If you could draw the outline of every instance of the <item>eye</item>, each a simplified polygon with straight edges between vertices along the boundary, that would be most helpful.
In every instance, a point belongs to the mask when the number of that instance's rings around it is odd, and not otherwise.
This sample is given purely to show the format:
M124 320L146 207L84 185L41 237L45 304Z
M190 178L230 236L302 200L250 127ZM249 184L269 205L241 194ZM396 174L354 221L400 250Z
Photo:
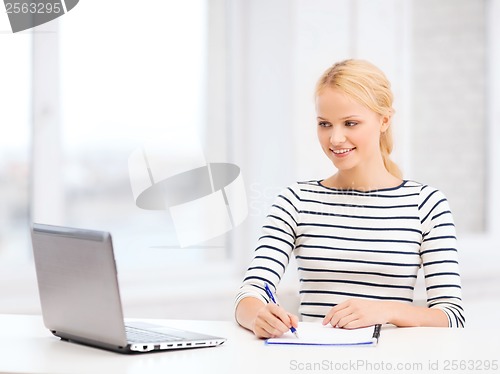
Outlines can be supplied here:
M318 126L323 127L331 127L331 124L330 123L325 121L322 121L318 123Z
M346 127L353 127L357 125L358 123L359 122L351 121L346 121L345 124Z

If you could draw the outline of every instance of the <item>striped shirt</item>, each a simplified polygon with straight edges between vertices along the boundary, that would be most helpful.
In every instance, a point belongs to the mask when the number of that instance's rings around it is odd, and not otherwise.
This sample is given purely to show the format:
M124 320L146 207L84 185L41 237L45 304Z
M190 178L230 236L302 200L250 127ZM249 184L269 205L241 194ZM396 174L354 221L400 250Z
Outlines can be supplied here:
M465 323L462 301L455 228L447 199L439 190L413 181L405 181L397 187L370 191L346 190L324 187L319 180L297 183L285 189L277 198L266 218L253 259L236 298L236 305L243 298L251 296L269 302L263 286L267 281L275 290L283 275L293 253L296 259L300 283L300 304L299 311L304 321L312 321L322 319L332 307L349 298L396 301L406 303L413 302L418 269L422 268L426 286L428 307L440 309L446 313L450 327L463 327Z

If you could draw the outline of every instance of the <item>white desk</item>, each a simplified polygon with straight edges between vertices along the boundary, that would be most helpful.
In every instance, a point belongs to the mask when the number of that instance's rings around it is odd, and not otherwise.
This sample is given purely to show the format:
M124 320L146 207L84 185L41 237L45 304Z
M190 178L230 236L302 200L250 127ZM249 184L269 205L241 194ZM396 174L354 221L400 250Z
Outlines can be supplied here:
M388 325L383 328L378 346L374 347L315 347L293 346L269 346L232 322L210 321L179 321L157 320L153 322L226 337L228 341L220 347L192 349L135 355L126 355L61 341L46 330L40 316L10 315L0 315L0 372L31 373L235 373L364 373L368 372L379 373L500 373L500 330L498 326L488 330L470 328L460 330L440 328L396 328ZM495 360L497 366L496 370L485 370L486 366ZM463 366L464 370L452 370L454 365ZM429 362L434 367L440 370L429 370Z

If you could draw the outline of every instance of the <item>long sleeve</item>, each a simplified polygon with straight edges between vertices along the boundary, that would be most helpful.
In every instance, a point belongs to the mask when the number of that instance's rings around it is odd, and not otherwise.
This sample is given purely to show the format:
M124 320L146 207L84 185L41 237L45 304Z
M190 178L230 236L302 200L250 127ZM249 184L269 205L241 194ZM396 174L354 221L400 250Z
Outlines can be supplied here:
M385 300L412 303L419 268L423 268L427 293L427 307L442 310L448 316L449 327L464 327L465 316L462 304L456 234L452 215L446 198L440 191L413 181L405 181L397 187L369 191L345 190L325 187L318 181L297 182L279 195L266 218L252 261L237 295L235 306L242 299L250 296L268 302L263 285L267 281L272 288L276 289L289 263L291 254L295 256L300 283L299 296L300 300L299 313L304 321L320 321L332 307L352 297L376 300Z
M451 211L446 197L439 191L424 185L420 193L421 202L419 206L419 210L422 227L422 243L420 252L425 280L428 307L441 309L447 314L450 327L465 327L465 316L462 301L460 276L458 260L456 232Z
M288 265L293 250L295 246L296 230L298 222L299 200L293 185L280 193L271 208L265 220L262 230L262 234L258 241L253 260L247 270L241 287L236 297L235 306L242 299L250 296L258 298L267 303L268 299L264 289L264 282L267 282L275 290Z

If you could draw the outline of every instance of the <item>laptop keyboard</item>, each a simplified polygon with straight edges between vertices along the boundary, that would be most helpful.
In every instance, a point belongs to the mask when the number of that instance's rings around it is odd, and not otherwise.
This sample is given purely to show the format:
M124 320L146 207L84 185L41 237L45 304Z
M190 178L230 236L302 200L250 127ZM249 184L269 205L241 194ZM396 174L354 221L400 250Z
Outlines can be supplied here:
M175 341L184 340L184 339L177 336L167 334L163 333L145 330L136 328L129 326L125 326L126 335L129 342L140 343L151 343L171 341Z

